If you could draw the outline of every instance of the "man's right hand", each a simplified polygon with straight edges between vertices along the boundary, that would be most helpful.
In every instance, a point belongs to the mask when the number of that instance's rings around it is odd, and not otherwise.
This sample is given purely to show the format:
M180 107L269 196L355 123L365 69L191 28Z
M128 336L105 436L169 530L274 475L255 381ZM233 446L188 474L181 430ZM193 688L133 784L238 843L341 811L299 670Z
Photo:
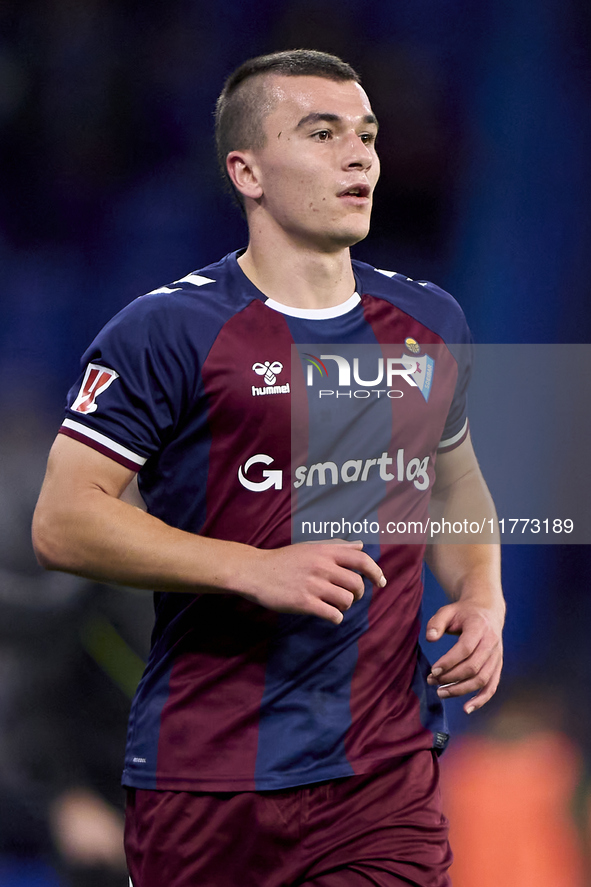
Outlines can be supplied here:
M254 563L245 564L247 578L239 592L246 598L275 611L319 616L335 624L342 622L344 612L364 595L364 576L378 587L385 587L386 580L381 569L372 558L363 551L363 543L333 540L329 542L300 543L273 550L251 549Z

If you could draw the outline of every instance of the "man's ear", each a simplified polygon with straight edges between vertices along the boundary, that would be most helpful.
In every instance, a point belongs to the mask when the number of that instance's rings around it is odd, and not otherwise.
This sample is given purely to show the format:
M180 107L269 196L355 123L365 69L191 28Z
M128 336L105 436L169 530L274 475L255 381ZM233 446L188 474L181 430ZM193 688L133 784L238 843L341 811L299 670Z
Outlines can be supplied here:
M262 196L263 190L260 182L259 171L251 151L240 151L236 150L229 153L226 159L226 166L229 177L236 190L246 197L257 199Z

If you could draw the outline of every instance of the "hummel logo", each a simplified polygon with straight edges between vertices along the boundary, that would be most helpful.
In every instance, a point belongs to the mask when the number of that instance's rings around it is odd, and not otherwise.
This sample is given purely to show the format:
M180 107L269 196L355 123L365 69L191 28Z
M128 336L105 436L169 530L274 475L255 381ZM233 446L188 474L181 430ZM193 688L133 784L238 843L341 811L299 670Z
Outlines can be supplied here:
M275 385L276 379L276 374L279 374L283 369L283 365L278 361L271 363L269 361L265 361L265 363L255 363L251 368L259 375L263 375L265 383L269 386Z
M278 361L271 362L266 361L263 363L258 362L253 364L252 369L256 374L264 377L266 387L259 387L252 385L252 396L283 393L290 393L290 388L289 383L282 385L276 385L277 375L283 371L283 364Z

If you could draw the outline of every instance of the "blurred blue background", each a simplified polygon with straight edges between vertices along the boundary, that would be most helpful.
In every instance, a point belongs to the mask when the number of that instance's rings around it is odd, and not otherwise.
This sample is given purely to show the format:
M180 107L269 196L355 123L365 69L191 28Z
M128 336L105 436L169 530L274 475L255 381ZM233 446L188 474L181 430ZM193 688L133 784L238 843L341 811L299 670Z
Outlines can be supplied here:
M591 5L585 0L493 0L478 5L468 0L311 0L206 3L199 0L4 0L0 9L0 570L3 580L0 607L20 628L0 631L0 774L14 772L10 744L2 741L17 707L30 638L24 603L35 618L79 601L85 590L46 590L29 548L28 526L49 446L60 421L65 395L77 374L80 355L101 326L135 296L181 276L246 243L245 225L221 184L214 158L212 112L224 77L247 57L279 49L309 47L337 53L358 69L381 124L378 148L383 165L371 236L354 250L355 256L418 279L431 279L454 294L464 308L477 342L540 343L591 342ZM591 760L590 713L586 676L590 666L589 552L587 546L507 546L503 571L508 602L506 697L516 684L550 688L565 704L560 727L580 749L584 761ZM46 875L21 867L18 859L51 859L50 842L20 841L0 816L0 841L8 860L0 873L0 884L46 884ZM586 442L577 437L575 421L564 438L565 457L580 458ZM453 705L450 716L457 735L467 731L469 720ZM428 581L426 610L439 605L439 591Z

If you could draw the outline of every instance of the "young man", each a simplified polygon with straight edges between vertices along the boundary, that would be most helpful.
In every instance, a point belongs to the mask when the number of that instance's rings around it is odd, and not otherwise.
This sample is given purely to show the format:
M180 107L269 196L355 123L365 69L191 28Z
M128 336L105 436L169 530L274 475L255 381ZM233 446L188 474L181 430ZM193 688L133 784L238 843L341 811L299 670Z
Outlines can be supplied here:
M351 261L349 247L367 235L379 164L375 146L377 123L355 71L334 56L300 50L253 59L229 77L217 105L219 156L247 215L249 247L135 301L104 328L83 358L83 373L70 395L68 413L52 450L34 524L36 552L44 566L157 591L152 655L132 708L124 782L129 788L127 852L134 887L278 887L297 883L322 887L411 884L444 887L451 856L439 800L435 754L448 741L440 697L470 694L468 713L491 699L500 677L503 610L497 545L430 545L429 562L453 600L428 622L427 639L459 634L457 644L429 670L418 646L424 544L381 545L375 531L364 547L354 528L347 541L293 544L292 498L313 509L328 487L352 492L361 528L388 502L389 514L425 516L438 466L435 495L453 517L470 504L487 517L495 515L470 444L465 413L466 360L447 347L470 340L462 313L453 299L435 287ZM388 384L371 392L380 398L379 431L349 390L333 402L350 406L342 413L324 407L337 382L326 383L324 399L312 398L314 370L346 386L349 362L341 347L389 349L390 344L416 352L439 349L430 389L410 376L408 356L388 358ZM137 472L147 513L121 499ZM356 380L361 367L349 351Z

